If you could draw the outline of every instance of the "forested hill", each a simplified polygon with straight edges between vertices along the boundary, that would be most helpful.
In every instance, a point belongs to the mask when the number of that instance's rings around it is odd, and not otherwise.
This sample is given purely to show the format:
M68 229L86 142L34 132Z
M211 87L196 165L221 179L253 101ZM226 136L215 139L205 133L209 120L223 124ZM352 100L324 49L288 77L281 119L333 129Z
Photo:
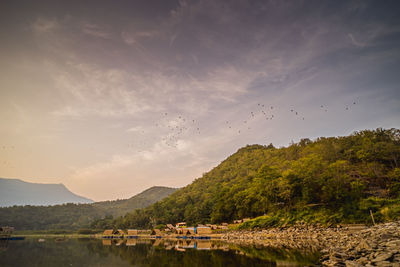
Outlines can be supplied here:
M177 188L171 188L159 186L154 186L128 199L119 200L111 201L106 201L96 202L92 205L104 211L104 214L112 215L114 217L123 215L136 209L147 207L156 202L160 200L165 198L177 190Z
M49 206L16 206L5 208L0 208L0 225L6 225L13 226L18 230L45 230L54 229L75 230L81 228L88 228L95 220L104 219L103 221L112 221L114 216L120 216L137 209L144 208L166 197L178 189L172 188L157 186L148 189L128 199L122 200L97 202L90 204L68 204Z
M394 219L400 215L400 131L396 129L385 130L379 129L361 131L345 137L322 137L315 140L304 139L287 147L277 148L272 146L250 145L240 149L202 177L159 202L146 209L138 210L114 221L115 227L148 227L155 224L163 224L185 221L191 224L213 222L231 222L235 219L265 215L260 221L264 226L292 223L299 221L330 223L335 222L370 222L370 209L375 215L376 222Z

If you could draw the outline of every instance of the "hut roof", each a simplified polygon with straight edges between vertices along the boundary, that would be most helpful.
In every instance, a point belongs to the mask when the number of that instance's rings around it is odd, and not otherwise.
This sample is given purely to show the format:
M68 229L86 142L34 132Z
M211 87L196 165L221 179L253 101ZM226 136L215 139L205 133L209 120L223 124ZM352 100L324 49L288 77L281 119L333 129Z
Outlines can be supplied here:
M104 235L112 235L113 234L113 230L112 229L108 229L104 231L103 234Z
M113 234L117 235L117 234L121 235L125 235L125 232L121 229L117 229L116 232L115 230Z
M151 235L161 235L161 231L158 229L153 229L151 233Z
M174 229L175 227L171 224L167 224L166 226L170 229Z
M134 229L128 229L127 232L128 235L137 235L138 234L138 230Z

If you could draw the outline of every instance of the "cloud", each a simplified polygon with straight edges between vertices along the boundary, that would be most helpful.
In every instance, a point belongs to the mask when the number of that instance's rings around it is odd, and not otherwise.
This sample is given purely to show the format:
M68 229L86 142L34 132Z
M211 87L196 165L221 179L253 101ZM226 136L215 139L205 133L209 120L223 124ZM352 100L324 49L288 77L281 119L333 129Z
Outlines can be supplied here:
M134 126L136 127L132 127L126 130L126 132L134 132L132 133L139 132L144 132L144 127L140 126Z
M129 45L137 44L137 40L135 39L134 35L133 35L129 33L124 31L124 32L121 33L121 36L124 42Z
M96 24L84 23L82 26L82 32L89 35L94 36L99 38L108 39L111 37L111 34L102 29L97 25Z
M32 26L33 31L37 33L44 33L51 32L59 27L59 23L54 19L49 19L41 17L38 17L35 21Z
M358 47L365 47L366 45L366 43L364 43L357 41L353 35L354 34L349 33L348 36L350 39L353 45L354 45Z

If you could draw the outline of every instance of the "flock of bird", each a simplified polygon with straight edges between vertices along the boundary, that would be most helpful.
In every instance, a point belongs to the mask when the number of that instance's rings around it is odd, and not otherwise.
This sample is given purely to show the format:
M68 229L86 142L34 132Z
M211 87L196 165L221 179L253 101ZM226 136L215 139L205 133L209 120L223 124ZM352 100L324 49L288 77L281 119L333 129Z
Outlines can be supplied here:
M181 115L172 115L166 112L161 114L161 116L157 123L154 124L160 131L165 133L161 139L162 143L171 148L178 148L179 140L182 140L185 134L200 134L202 133L200 125L198 121L192 118L188 118ZM237 133L237 135L240 135L247 131L251 130L252 123L256 121L259 122L261 117L264 120L275 120L278 108L273 106L260 103L257 103L244 119L231 121L229 120L225 120L222 127ZM136 145L133 143L127 146L131 148L144 147L153 142L151 141L157 141L157 138L149 139L149 137L144 130L139 133L143 134L143 140L137 139ZM301 115L300 111L293 108L289 108L288 112L298 119L303 121L306 120L306 116ZM328 108L324 105L320 105L320 110L328 113ZM343 110L347 111L350 109L349 106L345 106ZM145 149L140 149L136 152L143 152ZM358 103L354 102L351 104L355 105Z
M164 133L163 137L161 139L162 143L171 148L178 148L179 142L186 134L195 134L199 135L202 133L200 124L196 119L184 117L183 115L172 115L166 112L159 115L161 115L160 119L153 125L160 131ZM272 120L276 119L276 113L277 109L276 107L260 103L257 103L244 119L235 121L225 120L222 125L228 130L235 132L239 135L247 131L251 130L251 126L254 121L259 121L260 117L265 120ZM157 141L157 137L152 138L143 129L137 132L141 134L143 138L138 138L135 135L135 140L128 144L127 148L134 149L138 152L145 152L145 148ZM303 121L306 119L298 110L292 108L288 110L294 116ZM320 110L328 113L328 108L324 105L320 105ZM2 146L1 149L4 150L14 149L14 146ZM9 161L2 161L3 165L9 165ZM345 106L344 109L346 111L350 110L350 106ZM357 103L353 101L352 105L356 105Z

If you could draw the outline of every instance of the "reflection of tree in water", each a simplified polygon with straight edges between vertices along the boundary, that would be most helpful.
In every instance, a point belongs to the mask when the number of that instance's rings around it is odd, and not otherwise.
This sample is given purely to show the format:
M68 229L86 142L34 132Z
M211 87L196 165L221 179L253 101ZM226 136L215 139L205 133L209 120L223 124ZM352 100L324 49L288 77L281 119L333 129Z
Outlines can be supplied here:
M0 251L6 251L8 247L8 240L0 240Z
M68 266L100 266L186 266L194 267L199 266L276 266L276 261L287 261L300 263L300 265L311 265L319 259L314 255L303 254L299 251L294 251L282 249L276 249L261 247L243 247L219 242L183 240L178 241L166 240L147 240L139 239L116 246L115 242L120 240L112 240L111 245L103 245L102 240L90 239L71 239L64 242L57 242L53 239L48 239L40 244L37 239L28 239L24 241L10 242L8 251L0 251L0 266L55 266L59 267ZM177 247L183 248L185 252L177 251Z
M239 266L275 266L277 261L296 263L303 265L309 265L318 262L319 255L311 253L305 254L299 251L294 251L286 249L281 249L261 247L243 247L235 245L229 245L225 243L204 242L200 242L189 240L183 240L175 241L167 240L163 241L159 240L146 240L146 244L144 240L136 240L136 242L127 246L110 246L103 248L96 246L99 249L105 249L110 252L133 265L138 266Z
M97 240L83 240L71 239L64 242L57 242L51 238L46 238L45 242L38 242L38 238L28 238L23 241L10 241L8 244L8 251L0 251L0 266L28 266L32 267L53 266L61 267L68 266L95 266L99 267L104 266L129 266L128 262L125 262L106 251L105 252L102 257L98 255L90 254L89 250L85 248L90 244L102 244Z

